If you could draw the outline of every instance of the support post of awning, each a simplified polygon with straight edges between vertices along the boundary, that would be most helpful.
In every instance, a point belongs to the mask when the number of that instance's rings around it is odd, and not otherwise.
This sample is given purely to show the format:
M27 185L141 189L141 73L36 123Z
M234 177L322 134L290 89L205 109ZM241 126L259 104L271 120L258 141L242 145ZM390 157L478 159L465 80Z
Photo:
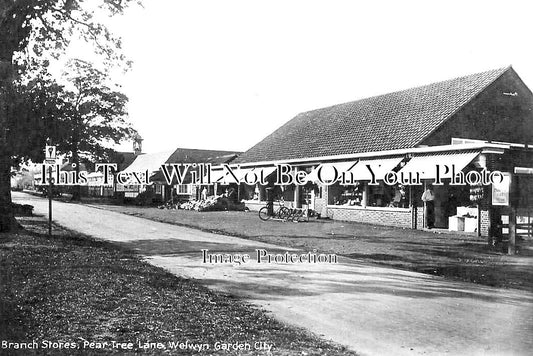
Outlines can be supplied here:
M514 255L516 252L516 209L515 207L511 205L510 207L509 216L509 226L508 228L509 232L508 253L510 255Z
M300 186L296 184L295 186L294 193L294 208L298 208L300 207L299 204Z
M369 187L367 183L365 183L364 186L362 197L361 207L366 208L368 201L368 199Z

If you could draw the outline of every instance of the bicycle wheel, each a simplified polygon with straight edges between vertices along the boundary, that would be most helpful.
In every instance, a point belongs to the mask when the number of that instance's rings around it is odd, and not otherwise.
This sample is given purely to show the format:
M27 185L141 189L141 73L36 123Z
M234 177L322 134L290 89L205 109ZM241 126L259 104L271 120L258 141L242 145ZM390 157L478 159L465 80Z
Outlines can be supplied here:
M280 208L277 215L281 219L287 219L290 217L291 213L291 209L290 209L286 207L280 207Z
M258 215L261 220L265 221L269 220L271 216L269 214L268 208L266 207L262 207L259 211Z

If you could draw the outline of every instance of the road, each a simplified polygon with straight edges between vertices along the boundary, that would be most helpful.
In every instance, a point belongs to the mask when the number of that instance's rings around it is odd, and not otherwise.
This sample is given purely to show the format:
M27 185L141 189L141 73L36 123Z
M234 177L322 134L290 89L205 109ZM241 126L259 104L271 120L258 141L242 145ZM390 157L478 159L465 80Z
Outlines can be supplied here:
M203 263L202 249L208 249L210 253L223 253L256 256L256 249L263 249L271 253L281 253L288 250L283 247L166 224L77 204L54 202L54 221L63 226L98 238L116 242L135 250L153 264L164 268L179 276L195 278L213 289L231 293L267 310L280 320L309 330L326 339L330 339L364 355L531 355L533 348L533 294L522 291L501 289L454 281L418 273L365 265L352 260L339 257L338 263L293 263L289 264L261 263L251 260L241 264L217 263ZM14 202L33 204L37 214L47 213L47 200L20 193L13 193Z

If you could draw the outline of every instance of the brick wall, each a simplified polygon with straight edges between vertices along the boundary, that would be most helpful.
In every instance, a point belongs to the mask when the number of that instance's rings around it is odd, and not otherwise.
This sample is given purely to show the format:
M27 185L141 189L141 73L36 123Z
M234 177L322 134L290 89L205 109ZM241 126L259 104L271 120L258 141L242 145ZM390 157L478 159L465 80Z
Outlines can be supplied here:
M409 209L401 210L386 210L367 208L356 209L343 207L329 206L328 209L328 216L333 219L338 220L351 221L374 224L378 225L393 226L405 228L411 228L411 212Z
M489 210L487 209L482 209L480 213L481 221L481 226L480 230L481 232L481 236L487 237L489 235L490 223L490 219Z
M322 203L321 210L316 210L320 213L321 217L328 217L328 212L327 205L329 201L329 190L327 186L322 186L322 198L323 202Z
M324 186L320 187L319 185L319 192L315 195L315 199L314 203L315 205L314 210L321 216L327 217L327 210L326 210L328 198L327 190L328 192L327 186Z
M417 229L421 230L424 229L424 207L422 206L418 206L416 212Z
M480 236L488 237L491 229L490 224L491 224L490 219L491 199L492 201L491 192L491 186L484 186L484 197L480 203L480 216L477 218L480 219Z
M315 205L314 210L319 214L322 216L326 216L326 208L327 204L325 199L323 198L315 198Z

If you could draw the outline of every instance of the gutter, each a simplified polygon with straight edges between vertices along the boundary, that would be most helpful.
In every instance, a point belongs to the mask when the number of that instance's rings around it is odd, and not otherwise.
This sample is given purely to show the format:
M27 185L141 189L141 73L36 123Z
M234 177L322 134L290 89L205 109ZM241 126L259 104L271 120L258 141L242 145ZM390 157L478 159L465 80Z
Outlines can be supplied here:
M264 166L269 166L278 164L309 165L324 163L326 161L340 161L390 156L395 156L411 154L429 153L433 153L451 151L479 150L483 153L488 153L503 154L506 149L522 147L520 148L532 149L533 147L524 145L505 143L474 143L472 144L463 144L447 145L401 149L389 150L373 152L327 156L281 160L249 162L238 165L242 168ZM230 164L229 167L237 167L237 164ZM220 165L212 168L221 168L224 166Z

